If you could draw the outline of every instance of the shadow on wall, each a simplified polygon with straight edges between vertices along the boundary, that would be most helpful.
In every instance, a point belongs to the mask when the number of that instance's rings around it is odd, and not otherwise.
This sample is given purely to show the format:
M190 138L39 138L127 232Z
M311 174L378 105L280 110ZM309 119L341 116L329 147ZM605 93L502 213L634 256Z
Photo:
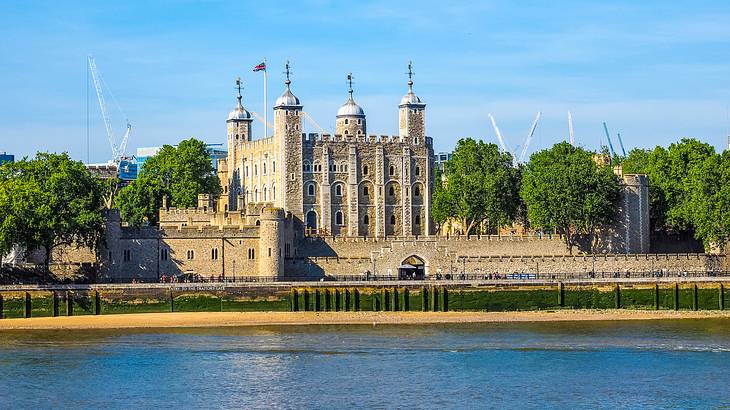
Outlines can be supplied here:
M695 238L691 233L687 232L673 234L661 233L657 232L651 234L650 249L650 253L704 253L705 251L703 244Z

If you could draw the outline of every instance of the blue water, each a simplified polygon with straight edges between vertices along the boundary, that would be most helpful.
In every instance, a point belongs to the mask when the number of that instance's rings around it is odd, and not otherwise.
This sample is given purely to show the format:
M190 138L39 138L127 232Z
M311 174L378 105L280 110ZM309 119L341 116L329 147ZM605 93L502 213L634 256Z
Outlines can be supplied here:
M233 408L591 408L717 408L730 406L730 320L712 320L404 326L318 326L116 331L26 331L0 332L0 408Z

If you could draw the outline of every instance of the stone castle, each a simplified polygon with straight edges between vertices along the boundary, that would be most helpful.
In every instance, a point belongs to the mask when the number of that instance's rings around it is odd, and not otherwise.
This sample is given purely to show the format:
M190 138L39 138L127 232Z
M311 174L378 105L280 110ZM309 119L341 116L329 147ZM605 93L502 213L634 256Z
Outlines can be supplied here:
M177 209L162 205L159 227L132 228L124 226L115 212L110 214L104 249L99 252L102 278L109 280L156 280L163 275L193 274L208 277L310 278L360 276L367 272L381 276L420 278L461 273L522 272L584 272L600 270L675 268L705 270L713 262L702 254L683 259L650 255L647 179L642 175L622 175L622 198L618 220L605 234L601 258L569 254L558 235L454 237L438 236L429 215L434 184L433 140L425 134L426 105L414 92L409 68L408 89L398 105L399 133L395 136L368 135L365 111L355 102L350 75L347 101L337 110L335 135L302 133L304 113L302 104L292 91L287 63L285 89L274 105L273 136L253 139L252 114L245 109L239 83L236 108L227 117L228 158L219 160L218 173L224 189L220 199L200 194L197 209ZM71 251L66 259L75 259Z

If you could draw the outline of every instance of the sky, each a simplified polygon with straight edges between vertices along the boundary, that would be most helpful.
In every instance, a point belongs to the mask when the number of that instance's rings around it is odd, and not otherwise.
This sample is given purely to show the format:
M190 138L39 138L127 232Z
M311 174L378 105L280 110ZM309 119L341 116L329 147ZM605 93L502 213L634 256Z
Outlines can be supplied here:
M537 111L543 112L527 154L568 138L567 112L572 111L576 143L592 150L605 143L602 123L606 121L617 151L616 134L620 132L626 149L667 145L684 137L695 137L725 150L730 126L730 3L726 1L429 1L407 2L381 1L102 1L1 1L0 5L0 149L21 157L40 151L68 152L75 159L87 161L87 128L89 133L88 160L105 163L112 155L93 86L88 83L87 55L93 55L102 78L113 131L118 140L124 132L127 117L132 125L127 152L133 154L135 148L174 143L192 136L210 143L226 143L225 117L235 106L235 77L242 77L245 108L263 115L263 77L251 69L265 58L268 64L268 105L283 91L283 63L292 61L292 90L300 99L306 112L328 131L333 131L336 111L347 98L346 73L353 72L355 100L366 110L369 134L398 134L398 102L407 89L407 61L414 61L414 90L427 105L427 134L433 138L435 151L451 151L460 137L472 137L497 142L488 115L493 114L510 150L520 151ZM263 136L263 123L255 121L254 135ZM306 132L319 132L311 123L306 123Z

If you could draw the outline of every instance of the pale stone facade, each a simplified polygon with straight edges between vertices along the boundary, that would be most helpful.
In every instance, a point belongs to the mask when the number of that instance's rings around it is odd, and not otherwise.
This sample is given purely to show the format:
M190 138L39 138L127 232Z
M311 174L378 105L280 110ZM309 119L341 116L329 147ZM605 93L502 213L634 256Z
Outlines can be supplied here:
M307 233L324 235L377 237L430 235L434 233L429 215L433 188L434 165L433 140L425 135L425 104L412 92L412 81L398 108L400 131L398 136L367 135L365 111L355 103L351 86L347 100L338 111L335 120L336 134L302 134L303 107L291 91L287 74L286 89L274 104L274 136L251 141L252 118L242 105L240 92L236 109L229 115L227 123L229 151L227 159L219 161L219 177L224 186L224 196L217 205L218 212L242 211L246 206L273 206L290 212Z

